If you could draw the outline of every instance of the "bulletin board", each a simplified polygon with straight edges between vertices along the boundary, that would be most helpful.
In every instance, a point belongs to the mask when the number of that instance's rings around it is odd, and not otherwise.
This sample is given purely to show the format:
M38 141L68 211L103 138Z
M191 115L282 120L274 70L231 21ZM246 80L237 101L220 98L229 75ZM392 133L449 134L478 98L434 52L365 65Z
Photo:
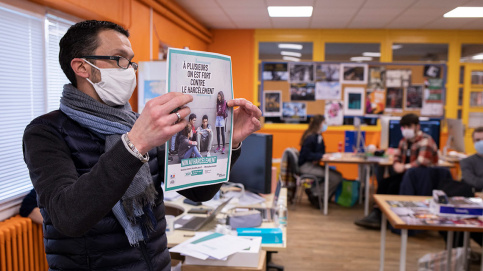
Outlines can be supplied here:
M409 113L414 113L421 116L440 118L444 115L446 67L444 64L369 63L308 62L262 62L261 85L260 99L264 116L268 120L280 120L280 122L304 122L311 116L317 114L325 115L329 125L343 125L343 118L354 117L375 117L382 115L400 116Z

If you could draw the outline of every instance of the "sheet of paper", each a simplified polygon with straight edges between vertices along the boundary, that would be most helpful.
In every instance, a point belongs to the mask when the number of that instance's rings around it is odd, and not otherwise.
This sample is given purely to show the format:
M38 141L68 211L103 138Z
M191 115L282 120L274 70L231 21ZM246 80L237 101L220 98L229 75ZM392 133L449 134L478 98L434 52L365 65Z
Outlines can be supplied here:
M249 248L251 243L250 240L245 239L241 237L228 235L224 235L219 233L213 233L193 241L189 242L186 246L188 249L192 249L208 255L216 259L220 260L227 257L236 252Z

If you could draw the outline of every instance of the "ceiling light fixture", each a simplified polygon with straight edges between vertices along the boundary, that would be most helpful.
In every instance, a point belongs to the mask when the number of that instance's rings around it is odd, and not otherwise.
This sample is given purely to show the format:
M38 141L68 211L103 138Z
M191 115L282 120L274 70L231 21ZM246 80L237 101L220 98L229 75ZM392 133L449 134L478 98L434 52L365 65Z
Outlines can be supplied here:
M292 44L280 43L279 45L278 43L278 48L283 49L288 49L301 50L303 49L303 45L299 44Z
M483 17L483 7L458 7L444 14L445 19L446 18L479 18Z
M475 55L471 57L472 59L477 60L483 60L483 53L481 53L476 55Z
M363 54L361 55L368 57L380 57L381 55L381 53L379 52L363 52Z
M295 57L287 56L283 56L283 60L298 62L300 61L300 59Z
M313 7L311 6L268 6L268 12L270 17L311 17L312 15Z
M281 50L281 55L291 56L300 58L302 55L302 54L298 52L282 51Z
M395 44L397 45L392 45L392 49L395 50L401 49L403 46L404 45Z
M360 56L356 57L352 57L351 56L350 61L370 61L374 58L370 57L363 56Z

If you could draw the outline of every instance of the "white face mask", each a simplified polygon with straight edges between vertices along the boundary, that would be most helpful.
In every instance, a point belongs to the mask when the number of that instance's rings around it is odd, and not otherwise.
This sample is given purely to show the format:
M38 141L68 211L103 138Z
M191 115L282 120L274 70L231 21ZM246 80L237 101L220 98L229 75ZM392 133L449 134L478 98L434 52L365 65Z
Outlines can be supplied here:
M414 138L415 134L415 131L413 129L409 128L407 129L402 129L402 134L405 139L410 139Z
M124 69L120 68L111 68L101 69L86 60L86 63L99 70L101 74L101 80L97 83L93 83L90 79L86 78L88 82L92 85L99 96L107 105L111 106L122 105L126 104L129 100L136 86L136 77L135 72L133 68Z

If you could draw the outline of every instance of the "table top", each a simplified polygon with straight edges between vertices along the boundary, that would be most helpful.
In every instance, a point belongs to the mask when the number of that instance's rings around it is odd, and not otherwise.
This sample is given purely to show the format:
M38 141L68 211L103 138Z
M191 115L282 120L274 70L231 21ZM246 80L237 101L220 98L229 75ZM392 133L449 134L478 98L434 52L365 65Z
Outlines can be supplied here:
M479 225L474 225L468 224L462 225L458 225L452 224L452 225L433 223L435 224L425 224L420 222L420 224L405 221L391 209L391 207L387 201L398 201L417 202L421 202L433 198L429 196L416 196L394 195L383 195L375 194L374 198L377 204L381 210L386 216L393 227L397 229L429 230L457 231L483 232L483 226Z
M168 247L173 247L193 237L194 237L195 231L178 230L174 230L173 232L167 235L168 243ZM202 205L200 206L194 206L187 204L183 203L184 197L179 197L173 201L165 201L165 206L173 206L180 207L184 210L182 214L176 216L176 219L188 213L187 211L194 207L203 207L210 208ZM262 244L261 247L266 251L282 251L286 249L287 245L287 233L286 228L282 228L283 238L283 244ZM263 195L266 200L264 206L260 205L240 206L240 208L260 207L267 208L271 208L273 200L273 194ZM215 220L202 227L199 231L213 231L216 227L217 221ZM263 222L260 228L275 228L276 226L274 222ZM287 190L286 188L282 188L280 192L279 198L286 200ZM224 217L224 214L219 214L218 217ZM189 214L195 216L197 214Z
M364 164L376 164L380 162L380 160L374 160L368 159L363 155L365 154L347 153L327 153L329 154L323 156L323 157L320 162L335 163L343 163Z

